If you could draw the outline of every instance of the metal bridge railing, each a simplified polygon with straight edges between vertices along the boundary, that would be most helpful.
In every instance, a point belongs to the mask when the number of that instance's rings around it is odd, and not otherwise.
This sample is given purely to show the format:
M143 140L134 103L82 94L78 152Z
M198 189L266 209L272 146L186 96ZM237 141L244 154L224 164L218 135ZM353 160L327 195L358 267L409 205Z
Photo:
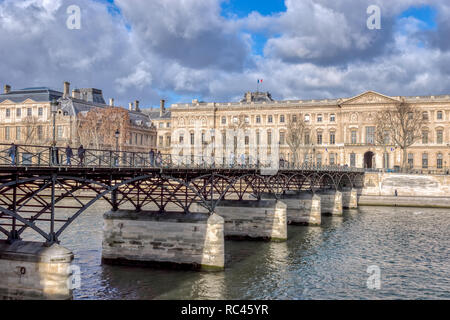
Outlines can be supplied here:
M37 145L22 145L0 144L0 166L7 167L15 166L20 167L81 167L104 168L171 168L194 169L265 169L288 170L323 171L365 172L362 169L345 166L319 166L307 163L296 165L282 160L278 163L272 164L270 163L252 162L248 159L242 162L238 159L232 161L223 157L187 156L173 156L170 154L161 154L155 153L152 157L149 152L136 152L90 149L84 149L80 151L76 148L71 149L71 154L66 152L66 147L39 146Z

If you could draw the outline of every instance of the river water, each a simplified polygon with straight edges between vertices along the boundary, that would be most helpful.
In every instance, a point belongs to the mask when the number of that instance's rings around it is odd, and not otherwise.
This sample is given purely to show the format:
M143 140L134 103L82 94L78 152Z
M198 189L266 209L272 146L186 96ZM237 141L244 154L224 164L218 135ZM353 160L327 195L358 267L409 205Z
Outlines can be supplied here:
M131 267L101 265L102 217L105 207L95 206L76 220L61 238L61 244L75 252L75 264L80 266L82 274L81 288L74 291L74 299L450 299L450 211L442 209L367 207L346 211L343 217L323 217L323 227L289 227L289 240L284 243L226 241L227 268L224 272L210 273L187 271L171 271ZM369 288L367 282L372 273L368 273L368 267L380 270L380 289Z

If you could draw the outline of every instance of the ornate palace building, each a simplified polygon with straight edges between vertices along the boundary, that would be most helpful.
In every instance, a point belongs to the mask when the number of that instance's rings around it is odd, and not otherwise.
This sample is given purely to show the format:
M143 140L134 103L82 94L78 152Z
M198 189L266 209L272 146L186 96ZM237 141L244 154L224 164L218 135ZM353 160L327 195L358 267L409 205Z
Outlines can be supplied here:
M57 147L65 147L68 143L73 147L78 147L81 143L86 148L101 148L116 149L116 132L119 128L117 141L118 146L121 151L128 151L147 152L151 148L156 148L156 128L151 122L148 116L139 109L139 102L130 103L129 109L114 108L127 114L128 123L120 128L111 124L109 132L99 132L98 138L90 133L95 130L94 125L84 124L79 121L91 111L99 111L114 107L114 100L110 99L109 105L105 103L101 90L92 88L82 89L76 89L70 92L70 84L65 81L63 92L58 91L43 87L12 90L8 84L4 88L4 92L0 96L0 143L10 143L48 146L53 143L53 115L51 111L51 101L57 101L57 109L55 113L55 139ZM104 139L105 135L109 136L110 140Z
M423 110L423 118L427 121L422 130L422 138L408 149L408 166L418 170L446 170L450 164L450 95L441 96L391 97L370 91L351 98L316 100L301 100L275 101L269 93L253 92L246 93L242 101L225 103L206 103L195 100L189 104L173 104L168 112L163 109L155 117L159 119L158 130L158 140L160 145L171 151L173 155L184 155L178 145L193 145L200 141L201 151L195 151L196 155L212 156L224 160L219 162L226 163L230 153L238 151L233 157L241 159L245 157L246 161L260 155L255 155L251 146L255 144L279 145L279 157L292 163L293 159L292 151L287 142L288 126L288 119L304 119L307 126L304 139L304 145L299 149L298 156L299 162L310 162L320 165L344 165L356 167L395 169L402 165L402 151L389 143L382 145L377 143L375 135L376 113L384 108L392 107L403 100ZM230 128L241 128L244 133L242 137L229 137ZM212 149L205 154L203 148L209 145L213 145ZM265 152L271 152L271 146ZM228 148L231 143L234 147Z

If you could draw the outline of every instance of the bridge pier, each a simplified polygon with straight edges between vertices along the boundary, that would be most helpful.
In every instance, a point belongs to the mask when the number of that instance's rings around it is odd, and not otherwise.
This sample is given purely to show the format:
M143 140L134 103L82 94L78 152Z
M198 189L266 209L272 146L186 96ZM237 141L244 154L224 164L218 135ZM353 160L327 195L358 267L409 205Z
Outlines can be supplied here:
M139 212L124 210L104 213L104 232L102 258L103 262L109 264L142 265L147 266L210 271L224 270L224 220L216 214L194 213L190 214L172 213Z
M340 191L332 190L321 190L316 193L321 199L321 212L323 215L342 216L343 214L343 207L342 194Z
M224 229L225 238L237 240L245 239L277 241L287 241L287 206L283 202L274 200L262 200L258 201L248 200L224 200L219 203L215 211L225 220Z
M343 208L350 209L354 209L358 208L358 200L357 189L353 188L351 189L342 191L342 200Z
M67 300L73 298L72 293L71 277L72 277L71 263L74 257L73 253L67 249L57 244L46 246L42 243L34 242L16 241L11 244L2 240L0 243L0 300L29 300L33 299L40 300L46 299L57 300Z

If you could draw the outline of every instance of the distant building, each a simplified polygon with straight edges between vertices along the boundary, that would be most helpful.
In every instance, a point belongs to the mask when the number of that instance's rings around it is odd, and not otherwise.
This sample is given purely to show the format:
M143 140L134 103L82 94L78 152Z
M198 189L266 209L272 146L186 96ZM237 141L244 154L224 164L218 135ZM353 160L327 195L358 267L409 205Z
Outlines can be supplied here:
M171 138L172 127L171 114L170 110L167 110L165 106L165 100L161 100L159 109L147 109L143 111L145 113L149 116L150 120L155 126L157 129L157 137L156 148L164 154L171 154L171 147L172 143Z
M298 157L300 163L306 162L318 165L337 165L355 167L396 169L402 162L402 151L389 142L384 145L377 143L375 135L376 115L378 111L388 107L392 107L403 100L421 110L426 124L422 129L422 138L408 149L407 162L409 167L418 170L449 170L450 164L450 95L432 96L392 97L369 91L352 98L312 100L296 100L278 101L273 99L269 93L255 92L247 92L241 102L206 103L195 100L188 104L180 103L171 105L169 113L164 113L165 117L159 117L158 137L168 151L167 144L171 142L173 152L180 142L193 144L199 140L206 145L213 143L215 146L210 154L224 164L230 156L224 147L233 143L227 135L227 129L236 124L243 118L245 123L245 136L240 138L234 137L234 143L239 146L247 158L262 156L250 150L252 144L278 144L280 158L292 162L293 158L292 151L287 142L288 119L302 119L308 124L303 141L308 141L308 146L301 148ZM215 137L208 138L210 130L214 130ZM169 141L162 137L170 137Z
M107 109L114 106L114 100L111 98L109 105L106 104L101 90L92 88L80 89L74 89L70 94L70 84L65 81L63 93L46 87L27 88L13 91L9 85L5 85L4 91L0 96L0 142L9 143L50 146L53 141L53 116L51 112L51 102L55 99L58 103L58 109L56 115L55 136L57 145L62 147L69 144L76 148L81 142L80 135L81 125L80 120L91 111ZM156 128L151 122L148 116L139 110L139 104L137 100L128 110L124 109L128 115L130 123L126 127L126 132L120 132L119 147L121 151L141 151L146 152L156 146ZM96 146L115 149L115 143L104 143L100 136L97 144L92 141L85 143L84 148L92 148ZM111 130L110 135L114 135L116 130Z

